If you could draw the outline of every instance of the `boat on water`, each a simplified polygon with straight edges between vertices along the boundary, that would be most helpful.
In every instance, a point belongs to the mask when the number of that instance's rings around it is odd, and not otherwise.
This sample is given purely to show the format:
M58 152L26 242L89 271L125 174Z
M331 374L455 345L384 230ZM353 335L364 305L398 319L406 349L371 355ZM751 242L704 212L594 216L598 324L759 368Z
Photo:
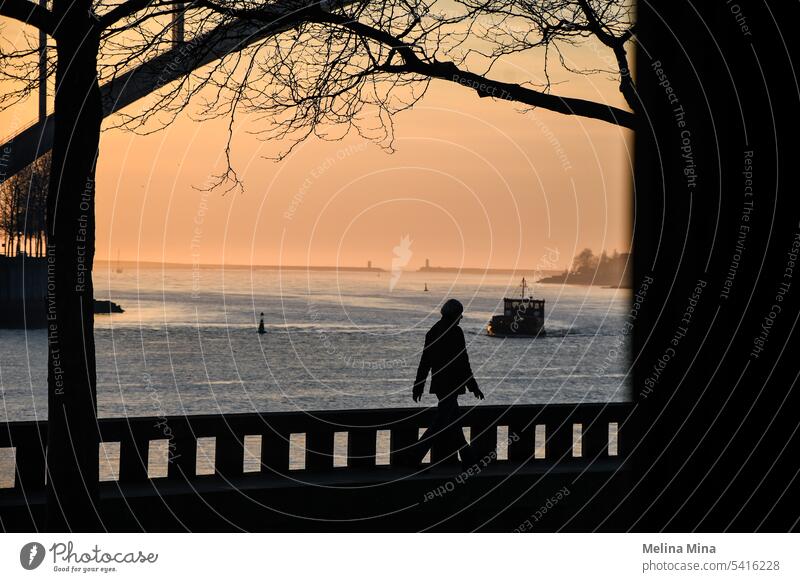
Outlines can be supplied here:
M521 293L519 297L503 299L504 307L503 314L492 317L486 328L488 335L495 337L533 337L540 336L545 334L544 324L545 320L545 299L536 299L531 295L526 295L528 285L524 276L521 285Z

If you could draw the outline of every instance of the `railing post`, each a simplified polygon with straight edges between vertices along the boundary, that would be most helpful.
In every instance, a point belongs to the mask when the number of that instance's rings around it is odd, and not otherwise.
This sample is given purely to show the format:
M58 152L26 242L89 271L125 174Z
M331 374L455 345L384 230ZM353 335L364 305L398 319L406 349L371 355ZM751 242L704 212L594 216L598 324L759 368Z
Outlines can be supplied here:
M15 448L15 461L16 467L15 488L29 491L44 488L45 484L46 460L45 450L46 436L45 430L40 432L37 425L33 425L30 430L20 431L13 439L12 443Z
M334 434L332 428L316 428L316 427L306 432L306 444L305 467L308 470L323 470L333 468L333 454Z
M609 416L604 414L599 414L593 418L582 423L582 457L590 460L598 458L604 458L608 457L609 431Z
M149 445L150 440L148 436L136 433L134 430L135 425L131 424L130 428L133 434L129 434L120 440L119 482L129 482L144 481L148 479L148 467Z
M412 426L392 427L390 435L390 466L410 466L415 462L411 457L410 452L410 448L417 442L419 429L416 425Z
M534 459L535 423L533 417L531 417L509 424L508 433L508 460L519 463L528 462Z
M224 433L216 435L215 454L215 474L227 478L241 477L243 473L244 459L244 435L235 431L229 426L222 424L221 427Z
M288 432L277 432L272 426L267 426L262 435L261 458L262 472L267 469L279 474L284 474L288 471L289 465L290 437Z
M347 467L373 467L376 463L376 448L377 430L372 428L359 428L348 430L347 459Z
M173 437L170 442L168 456L168 477L172 479L184 478L187 479L193 478L196 474L197 458L197 439L193 432L189 423L184 421L173 426Z
M470 445L476 458L482 459L487 456L491 459L496 459L497 451L497 426L495 422L480 421L471 423L470 429L471 441Z
M548 422L546 430L546 457L549 462L554 463L558 463L571 461L573 457L573 419L569 417L553 420Z

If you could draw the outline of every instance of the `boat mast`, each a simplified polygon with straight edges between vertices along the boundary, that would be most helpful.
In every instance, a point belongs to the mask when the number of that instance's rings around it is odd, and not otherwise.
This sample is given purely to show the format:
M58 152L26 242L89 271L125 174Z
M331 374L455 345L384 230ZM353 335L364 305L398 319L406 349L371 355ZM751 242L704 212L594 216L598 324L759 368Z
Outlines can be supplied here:
M525 277L523 277L522 280L521 289L522 287L522 299L525 299L525 294L526 286L527 286Z

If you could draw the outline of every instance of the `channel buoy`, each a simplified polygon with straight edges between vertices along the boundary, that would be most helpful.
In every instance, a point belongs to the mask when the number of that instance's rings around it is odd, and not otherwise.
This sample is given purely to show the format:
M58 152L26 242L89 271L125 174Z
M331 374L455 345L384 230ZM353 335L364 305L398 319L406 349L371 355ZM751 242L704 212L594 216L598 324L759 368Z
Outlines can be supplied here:
M264 315L263 311L260 315L260 320L258 328L258 333L260 334L264 334L266 333L264 321Z

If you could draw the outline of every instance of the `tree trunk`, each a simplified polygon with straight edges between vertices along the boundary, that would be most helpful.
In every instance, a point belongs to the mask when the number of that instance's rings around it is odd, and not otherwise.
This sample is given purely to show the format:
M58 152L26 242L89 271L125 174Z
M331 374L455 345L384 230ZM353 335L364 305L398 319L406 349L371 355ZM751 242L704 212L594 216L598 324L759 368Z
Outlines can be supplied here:
M98 531L102 526L98 513L98 461L99 433L97 423L95 353L93 331L93 288L91 274L95 249L94 228L95 165L97 158L102 111L97 75L97 53L99 45L99 32L86 0L71 1L55 0L54 11L61 21L56 39L57 57L55 107L55 129L52 153L52 165L47 202L48 314L48 448L47 531Z

